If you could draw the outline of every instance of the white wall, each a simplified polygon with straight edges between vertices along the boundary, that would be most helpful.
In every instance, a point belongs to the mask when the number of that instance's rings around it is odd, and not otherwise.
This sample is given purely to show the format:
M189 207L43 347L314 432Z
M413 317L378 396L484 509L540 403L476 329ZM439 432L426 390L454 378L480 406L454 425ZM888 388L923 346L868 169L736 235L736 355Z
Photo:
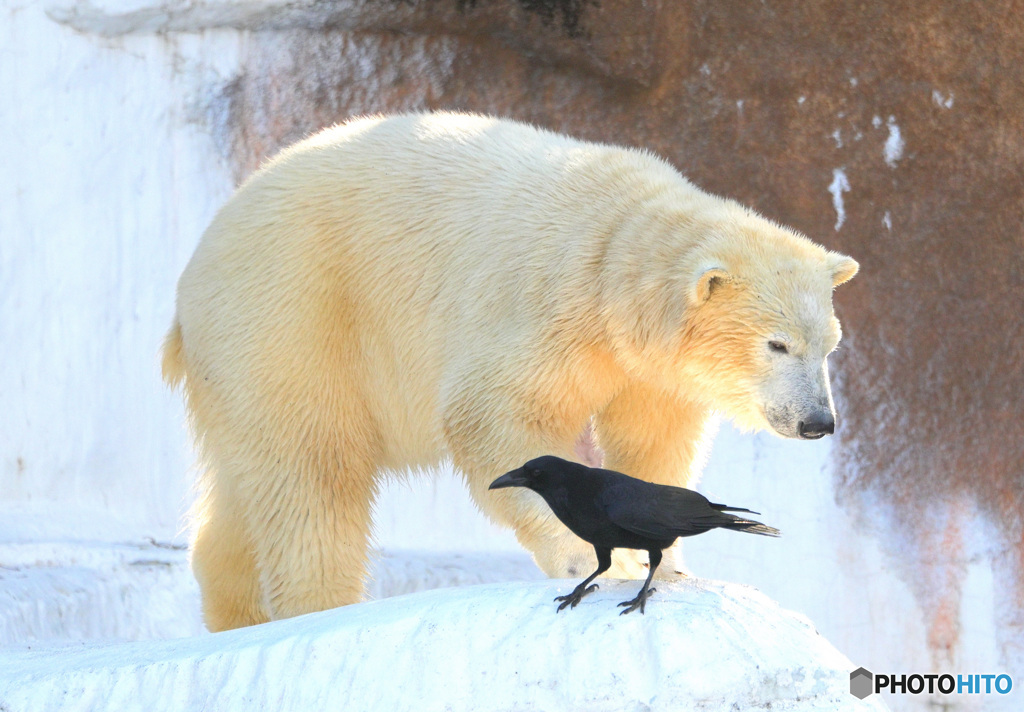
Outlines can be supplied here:
M147 34L109 41L83 36L50 20L39 5L5 5L0 11L0 134L6 138L0 169L0 505L55 502L149 524L163 536L174 532L186 490L184 474L187 462L179 401L164 389L158 377L158 348L173 313L174 283L205 224L232 189L230 174L201 122L204 93L234 70L241 37L232 32L162 37Z

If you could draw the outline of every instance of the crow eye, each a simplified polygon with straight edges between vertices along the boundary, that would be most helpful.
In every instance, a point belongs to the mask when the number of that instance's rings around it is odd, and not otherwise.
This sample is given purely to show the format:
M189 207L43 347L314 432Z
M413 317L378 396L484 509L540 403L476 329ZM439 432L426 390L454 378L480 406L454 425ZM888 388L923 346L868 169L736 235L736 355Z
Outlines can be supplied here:
M788 348L786 344L777 340L769 341L769 347L772 352L783 354L788 352Z

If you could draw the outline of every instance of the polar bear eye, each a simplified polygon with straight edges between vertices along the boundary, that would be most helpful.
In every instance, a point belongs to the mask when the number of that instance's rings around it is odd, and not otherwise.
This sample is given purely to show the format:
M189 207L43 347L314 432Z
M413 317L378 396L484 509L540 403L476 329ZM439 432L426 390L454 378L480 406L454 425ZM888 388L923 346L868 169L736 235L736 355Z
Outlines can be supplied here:
M786 344L780 341L776 340L771 340L768 345L771 351L777 353L783 354L788 352L788 348Z

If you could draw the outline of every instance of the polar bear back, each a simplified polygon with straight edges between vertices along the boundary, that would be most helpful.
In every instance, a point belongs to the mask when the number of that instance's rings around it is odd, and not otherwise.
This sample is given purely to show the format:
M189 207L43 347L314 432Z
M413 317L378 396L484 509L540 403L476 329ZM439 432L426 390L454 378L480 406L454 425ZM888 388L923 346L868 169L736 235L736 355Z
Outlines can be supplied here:
M636 205L663 191L688 184L663 161L643 152L580 141L513 122L462 114L409 115L363 119L328 129L288 149L262 167L236 193L207 230L179 285L179 318L200 358L234 389L251 390L255 384L272 392L254 395L254 418L268 404L341 390L361 390L386 431L402 434L392 439L416 445L395 459L431 462L441 453L444 390L470 378L480 384L524 371L523 361L535 358L522 344L544 347L553 322L572 323L579 340L600 312L600 281L608 236L634 215ZM332 383L330 374L344 373L345 384ZM486 368L488 376L468 373Z

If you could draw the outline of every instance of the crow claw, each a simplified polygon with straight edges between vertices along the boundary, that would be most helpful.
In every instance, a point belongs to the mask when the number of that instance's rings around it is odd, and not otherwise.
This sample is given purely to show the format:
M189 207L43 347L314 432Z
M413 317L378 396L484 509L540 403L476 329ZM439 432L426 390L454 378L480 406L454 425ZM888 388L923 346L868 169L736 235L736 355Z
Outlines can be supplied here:
M596 583L585 588L581 585L576 587L571 593L564 596L555 597L554 601L562 601L561 605L557 608L556 612L563 610L567 605L571 608L575 608L582 598L600 587Z
M620 612L620 615L624 615L633 611L639 608L641 614L645 614L645 602L656 590L656 588L651 588L646 591L641 591L635 599L618 604L619 607L629 606L624 611Z

